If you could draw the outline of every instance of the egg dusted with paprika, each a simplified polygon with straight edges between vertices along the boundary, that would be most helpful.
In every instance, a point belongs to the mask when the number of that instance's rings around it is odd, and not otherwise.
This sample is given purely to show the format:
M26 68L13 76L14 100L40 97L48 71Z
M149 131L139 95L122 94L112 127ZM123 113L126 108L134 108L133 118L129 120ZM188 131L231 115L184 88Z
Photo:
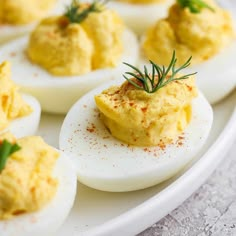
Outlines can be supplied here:
M127 81L120 85L120 80L102 86L90 92L80 99L71 109L67 115L62 126L59 142L61 150L70 155L76 169L79 181L91 187L101 190L118 192L142 189L159 183L169 178L175 174L189 162L202 147L210 131L213 117L212 108L195 86L193 74L181 75L179 71L189 66L190 59L179 68L175 68L176 62L175 53L168 67L161 68L155 62L151 65L153 70L149 70L145 67L144 72L127 63L135 72L127 72L125 76Z
M170 143L175 139L177 135L182 133L191 120L192 114L191 102L197 95L197 90L195 86L193 78L176 83L172 83L158 92L150 94L142 90L138 90L131 84L127 81L121 86L115 86L107 89L100 94L95 96L96 103L101 114L101 118L105 125L113 136L131 145L140 146L156 146L160 143ZM173 95L178 89L178 96Z
M123 48L122 36L124 28L123 22L117 14L113 11L106 9L105 6L96 2L89 4L80 4L74 1L64 16L52 17L46 19L41 22L31 34L27 51L30 60L48 70L52 74L61 76L78 75L87 73L97 69L116 66L122 54ZM85 13L87 17L84 16Z

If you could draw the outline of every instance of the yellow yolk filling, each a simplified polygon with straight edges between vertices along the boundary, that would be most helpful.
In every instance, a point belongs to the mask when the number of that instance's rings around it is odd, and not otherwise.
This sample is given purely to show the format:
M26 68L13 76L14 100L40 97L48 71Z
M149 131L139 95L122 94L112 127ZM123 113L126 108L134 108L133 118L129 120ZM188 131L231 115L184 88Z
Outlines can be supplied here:
M0 64L0 131L4 129L9 125L11 121L17 118L29 115L32 111L31 107L25 103L18 91L18 88L10 78L10 66L8 62L3 62L5 63Z
M193 98L197 96L197 91L193 78L189 78L188 80L184 80L173 82L154 93L148 93L135 87L126 81L120 87L118 86L111 87L95 97L96 104L101 113L101 117L105 125L114 137L129 144L137 146L156 146L163 142L164 143L169 143L176 139L178 135L182 133L191 120L192 108L191 103Z
M168 65L169 61L170 61L173 50L176 50L176 55L178 59L177 64L181 65L192 55L192 64L196 64L208 59L215 55L222 49L232 42L234 35L232 19L229 13L219 7L211 0L204 1L215 10L213 11L205 8L198 14L191 13L188 8L182 8L176 3L170 8L168 17L159 21L147 31L143 45L143 50L145 57L159 64Z
M65 17L53 17L43 20L34 31L31 35L27 52L31 61L38 64L49 71L52 74L61 76L70 75L81 75L97 69L109 67L115 67L118 63L123 51L122 35L123 33L123 23L116 13L110 10L102 9L101 11L89 14L87 18L80 24L74 23L69 23Z
M36 211L40 209L48 203L54 196L56 192L58 184L56 179L52 176L52 172L59 155L55 150L44 142L41 137L32 136L19 139L17 143L21 148L20 150L12 154L8 159L5 167L0 174L0 220L9 219L20 214ZM11 142L16 142L15 138L10 134L8 133L0 136L0 140L8 139Z
M54 4L56 0L32 0L28 1L24 0L4 0L0 1L0 24L11 24L15 25L26 24L34 22L34 21L42 18Z

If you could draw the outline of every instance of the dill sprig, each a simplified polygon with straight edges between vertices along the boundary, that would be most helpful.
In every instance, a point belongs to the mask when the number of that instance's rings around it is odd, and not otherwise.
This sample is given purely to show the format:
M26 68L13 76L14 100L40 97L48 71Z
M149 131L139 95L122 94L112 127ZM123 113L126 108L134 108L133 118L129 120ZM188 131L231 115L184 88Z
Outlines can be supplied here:
M171 61L168 67L163 66L161 67L156 64L152 61L150 61L150 62L152 66L152 71L151 76L146 66L144 66L144 73L142 73L139 69L134 66L124 62L124 64L128 66L133 69L136 73L130 72L126 72L124 73L133 77L129 79L126 75L122 75L127 81L138 89L144 90L148 93L154 93L168 84L174 81L182 80L187 79L191 76L196 74L198 72L177 77L177 74L182 70L189 66L192 58L191 56L183 65L178 68L175 68L177 60L176 55L175 57L175 52L174 50ZM136 81L131 79L134 78L136 79Z
M0 145L0 174L1 172L5 167L8 157L15 152L21 149L21 148L18 144L14 143L14 144L11 143L5 139L4 139Z
M101 12L101 6L103 6L109 0L95 0L90 4L87 5L89 6L85 8L81 8L81 4L80 4L79 0L73 0L70 6L68 6L66 11L65 15L71 23L80 23L86 19L90 13L97 12Z
M177 0L178 4L183 8L187 7L192 13L200 13L203 8L206 8L214 12L214 9L202 0Z

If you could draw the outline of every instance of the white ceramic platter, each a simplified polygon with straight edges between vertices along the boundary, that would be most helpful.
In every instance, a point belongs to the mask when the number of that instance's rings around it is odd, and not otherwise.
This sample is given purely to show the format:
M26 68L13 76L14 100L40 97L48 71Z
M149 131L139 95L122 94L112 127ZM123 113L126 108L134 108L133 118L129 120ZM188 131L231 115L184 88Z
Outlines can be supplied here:
M126 236L135 235L159 220L179 205L203 184L223 159L226 153L230 148L236 135L236 90L229 96L222 102L214 106L214 119L213 128L207 143L200 153L196 156L195 160L177 175L171 179L157 186L140 191L125 193L111 193L103 192L91 189L81 184L78 185L77 197L73 208L70 215L65 223L56 235L61 236L67 235L72 236ZM60 128L65 116L57 116L43 114L38 134L43 136L46 141L53 146L58 147L58 139ZM222 1L226 5L227 1Z
M144 190L126 193L111 193L103 192L91 189L81 184L78 185L78 189L76 201L73 209L69 217L56 236L63 236L67 235L74 236L80 235L97 236L124 236L135 235L159 220L180 204L192 194L208 178L218 165L224 158L225 154L229 149L236 135L236 90L235 92L220 103L214 106L214 119L213 128L207 143L192 163L191 163L180 173L171 179L157 186ZM42 135L48 143L56 147L58 146L58 137L60 129L64 116L56 116L43 114L38 134Z

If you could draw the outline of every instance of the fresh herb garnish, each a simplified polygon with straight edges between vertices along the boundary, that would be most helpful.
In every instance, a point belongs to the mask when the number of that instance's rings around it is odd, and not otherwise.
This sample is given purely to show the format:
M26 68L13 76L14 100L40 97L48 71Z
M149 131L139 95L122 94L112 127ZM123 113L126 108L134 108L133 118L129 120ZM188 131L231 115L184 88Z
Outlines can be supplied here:
M151 61L150 62L152 66L152 74L150 75L146 66L144 66L144 73L143 73L137 68L127 63L123 63L133 69L136 73L130 72L126 72L124 73L133 77L129 78L125 75L122 76L131 84L137 88L145 91L148 93L153 93L157 91L168 84L174 81L182 80L187 79L192 75L194 75L198 72L177 77L176 76L179 72L189 66L192 58L191 56L183 65L176 69L175 67L177 60L176 55L175 57L175 52L174 50L171 61L168 67L161 67ZM136 81L131 79L134 78L136 79Z
M86 19L90 13L95 12L101 12L101 6L102 6L108 1L106 0L95 0L90 4L88 4L88 6L84 8L84 5L82 8L79 0L73 0L70 6L68 7L66 12L65 15L71 23L80 23Z
M202 0L177 0L178 4L183 8L187 7L192 13L200 13L203 8L206 8L214 12L214 9Z
M0 174L1 172L5 167L8 157L15 152L21 149L21 147L17 144L15 143L13 144L8 141L4 139L0 145Z

